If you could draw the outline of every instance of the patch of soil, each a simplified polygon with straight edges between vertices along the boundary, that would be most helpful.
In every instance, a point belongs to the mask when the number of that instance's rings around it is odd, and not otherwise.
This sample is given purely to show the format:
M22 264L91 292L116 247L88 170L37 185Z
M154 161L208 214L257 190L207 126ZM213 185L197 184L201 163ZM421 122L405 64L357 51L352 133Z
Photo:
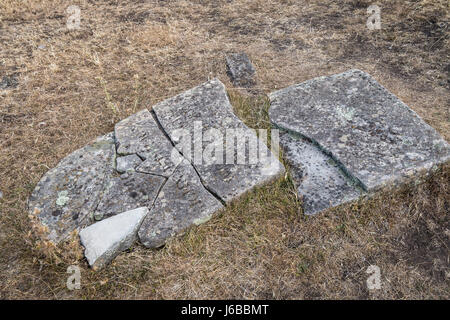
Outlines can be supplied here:
M405 218L401 228L395 230L395 234L389 239L392 249L389 255L393 263L398 263L399 260L404 261L409 267L409 269L415 269L426 276L431 278L436 284L448 283L450 270L450 218L448 213L450 212L450 195L449 190L446 186L439 183L436 179L432 177L427 178L426 183L413 192L409 193L407 202L414 203L414 209L410 205L409 210L417 210L415 215L407 219ZM442 181L449 181L449 177L448 164L443 167ZM426 199L432 199L433 196L437 198L431 201Z
M446 274L450 269L449 255L450 239L450 219L446 216L437 219L434 215L430 215L425 218L421 217L412 228L404 229L397 241L393 246L397 247L400 257L413 267L418 267L427 273L435 280L441 282L447 279ZM450 205L446 199L445 207L448 209Z

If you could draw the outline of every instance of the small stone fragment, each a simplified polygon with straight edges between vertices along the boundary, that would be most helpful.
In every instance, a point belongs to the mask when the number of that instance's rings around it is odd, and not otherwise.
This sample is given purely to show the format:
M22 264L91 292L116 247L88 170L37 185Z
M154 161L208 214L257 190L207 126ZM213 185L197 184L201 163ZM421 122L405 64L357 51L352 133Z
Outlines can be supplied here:
M140 241L144 246L151 248L161 247L165 243L166 239L182 232L192 225L197 225L208 221L216 211L222 208L222 204L203 187L197 174L192 166L186 159L178 165L173 175L168 180L159 194L154 206L145 219L138 233Z
M142 163L142 161L137 155L133 154L131 155L124 156L116 158L116 169L119 173L123 173L127 171L135 171L135 169L138 165Z
M256 73L255 69L247 55L248 54L241 52L243 53L233 53L226 56L227 72L232 82L235 86L244 87L248 88L253 86L257 83L254 78Z
M310 142L300 137L287 133L283 133L280 137L280 143L283 149L285 157L291 169L292 177L295 182L297 189L299 195L303 196L303 210L305 214L312 215L328 208L336 206L357 199L360 194L359 190L349 178L347 178L334 161L330 157L326 155Z
M166 179L161 176L141 173L128 171L122 175L111 177L107 183L101 199L95 212L94 215L95 220L100 220L104 218L112 216L118 213L144 206L151 207L161 187Z
M137 232L143 220L148 212L148 208L141 207L136 209L124 212L91 225L80 232L81 243L85 248L85 255L90 265L94 270L98 270L110 262L121 252L130 248L137 238Z
M7 75L3 76L1 81L0 82L0 89L12 89L17 87L18 85L17 73L9 75Z

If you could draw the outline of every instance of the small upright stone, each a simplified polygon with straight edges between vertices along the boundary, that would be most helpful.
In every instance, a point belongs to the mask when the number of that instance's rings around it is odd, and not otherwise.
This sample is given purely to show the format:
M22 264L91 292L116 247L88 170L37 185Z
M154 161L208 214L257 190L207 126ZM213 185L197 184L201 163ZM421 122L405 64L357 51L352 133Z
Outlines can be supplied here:
M141 224L148 212L148 208L143 207L121 213L92 225L80 231L80 239L82 244L85 248L85 255L90 265L94 270L98 270L110 262L121 252L130 248L137 238L137 232Z
M252 87L256 84L255 77L256 71L249 58L246 53L233 53L226 56L227 72L232 82L236 86L243 87L247 88Z

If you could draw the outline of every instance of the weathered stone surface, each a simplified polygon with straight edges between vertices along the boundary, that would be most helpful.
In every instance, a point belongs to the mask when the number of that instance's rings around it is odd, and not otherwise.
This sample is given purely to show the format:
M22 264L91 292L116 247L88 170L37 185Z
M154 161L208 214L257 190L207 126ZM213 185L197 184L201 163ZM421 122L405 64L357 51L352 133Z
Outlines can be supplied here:
M278 127L301 134L313 140L342 164L346 171L360 182L363 188L370 191L380 188L386 184L402 181L405 176L422 169L428 169L434 164L448 161L450 153L449 145L443 140L435 130L428 125L413 111L379 84L368 74L358 70L351 70L341 74L313 79L270 94L271 106L269 112L271 121Z
M305 214L312 215L331 207L337 206L346 202L357 199L360 195L360 191L329 156L325 155L319 148L300 136L296 136L292 134L282 133L280 137L280 143L287 161L291 169L292 177L296 185L299 195L303 196L303 210Z
M30 211L39 213L40 220L48 227L51 240L58 242L66 237L73 231L87 226L95 222L139 207L154 208L140 231L140 238L145 245L151 247L162 246L168 237L180 232L192 225L206 221L223 206L219 198L230 201L253 188L278 176L284 172L284 168L278 160L257 137L255 133L245 126L234 114L223 85L220 81L214 80L156 105L155 109L169 135L175 129L184 129L200 143L200 156L206 155L202 151L203 133L213 128L223 137L215 141L224 149L227 144L222 140L224 136L232 140L231 156L224 150L221 161L212 163L207 160L197 163L192 159L198 170L190 163L190 155L185 154L188 160L179 155L184 149L176 149L152 113L144 109L115 125L115 132L100 138L90 145L69 155L45 175L30 198ZM249 151L255 147L260 149L251 158ZM194 128L200 121L200 138ZM241 129L231 133L230 138L228 129ZM240 138L247 136L254 144ZM219 154L214 153L215 160L219 160Z
M205 148L201 146L205 139L206 133L214 128L221 137L227 137L227 129L243 129L254 141L259 141L253 132L249 132L249 128L238 118L234 114L223 84L218 79L214 79L154 106L153 110L165 131L176 145L179 151L183 153L183 149L177 135L180 129L186 130L194 142L191 155L184 152L184 156L193 161L194 165L206 187L225 201L230 201L256 186L271 180L284 172L284 168L275 156L270 153L265 145L261 143L261 153L270 154L270 161L257 161L253 164L246 153L244 164L238 164L236 160L231 164L227 164L224 145L223 150L223 156L220 162L215 161L207 162L204 157L208 143L204 142ZM239 143L238 147L234 148L234 154L242 145L245 150L249 144ZM203 159L196 159L198 154L203 155ZM194 151L200 145L200 153Z
M121 252L130 248L137 238L137 232L144 218L148 212L148 208L144 207L140 207L126 212L121 213L109 218L91 225L80 232L81 243L85 248L85 255L90 265L95 269L99 269L103 267L111 261Z
M132 115L116 124L115 129L115 133L118 155L125 155L136 154L145 161L137 167L135 171L162 175L166 177L170 176L178 163L172 162L170 157L173 147L171 143L160 129L152 115L148 110L144 110Z
M145 206L147 207L151 207L158 193L166 179L161 176L128 171L127 173L110 178L107 182L100 201L94 215L94 219L98 220L118 214L118 213Z
M223 207L219 201L204 189L198 176L191 164L186 159L179 164L174 173L168 180L159 194L154 206L144 220L138 234L141 243L147 247L156 248L164 245L166 239L176 234L183 232L186 228L203 223L209 220L215 212Z
M142 163L142 160L136 154L132 154L130 155L119 157L117 157L116 162L116 169L119 173L123 173L127 171L135 171L136 167Z
M227 72L231 80L235 86L246 87L253 87L256 83L255 78L255 69L246 53L233 53L226 56Z
M3 76L1 81L0 82L0 89L12 89L17 87L18 85L18 83L17 74L15 73L16 74L6 75Z
M42 224L48 227L50 241L58 242L67 237L72 231L88 225L92 221L91 216L98 204L100 195L104 188L105 183L112 171L115 154L113 134L112 133L96 139L90 144L72 153L63 159L57 166L46 173L37 185L29 199L29 209L31 213L37 213Z

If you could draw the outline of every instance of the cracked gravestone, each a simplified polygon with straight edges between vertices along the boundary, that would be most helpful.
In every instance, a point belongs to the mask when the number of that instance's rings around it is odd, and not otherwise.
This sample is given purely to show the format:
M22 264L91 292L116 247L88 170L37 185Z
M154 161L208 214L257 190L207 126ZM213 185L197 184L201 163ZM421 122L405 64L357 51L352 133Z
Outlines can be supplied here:
M160 124L182 154L192 161L206 187L225 202L235 199L254 187L267 182L283 174L285 169L278 160L257 137L255 133L251 130L234 114L224 86L218 79L214 79L174 97L157 104L152 108ZM259 157L250 157L249 146L258 146ZM217 141L219 146L224 146L221 153L214 148ZM239 152L244 155L239 163L236 159ZM193 138L186 143L182 140L187 136ZM235 147L226 148L226 143L235 144ZM230 149L232 154L227 158L226 154ZM186 145L190 146L190 152L185 150ZM215 149L217 153L213 152L209 153L210 149ZM184 132L181 138L180 132ZM213 137L217 139L208 140Z
M343 171L365 191L375 191L387 185L394 185L422 170L428 170L434 165L448 161L450 153L449 145L435 130L424 122L419 116L396 97L379 84L368 74L358 70L351 70L340 74L313 79L269 94L271 105L269 112L270 120L276 127L311 140L322 152L331 157ZM302 141L296 147L289 138L281 141L282 147L288 147L288 161L295 162L297 167L310 165L295 152L291 152L293 148L302 148Z
M256 84L255 77L256 72L247 54L243 53L233 53L226 56L227 72L232 82L236 86L243 87L247 88L252 87Z
M177 167L173 175L167 181L159 194L154 206L145 219L139 231L139 238L141 243L147 247L156 248L164 245L166 239L182 232L187 228L193 225L198 225L207 221L211 218L214 213L223 207L221 203L203 187L197 174L192 166L187 160L183 160Z
M48 230L50 240L56 243L68 238L72 231L84 228L81 235L89 262L93 266L102 266L114 257L116 253L129 245L127 234L134 233L137 219L132 227L124 223L124 232L115 234L111 227L116 228L126 212L141 208L149 209L139 230L139 238L146 247L158 247L163 245L168 237L184 232L188 227L208 221L214 213L223 208L222 200L229 201L284 172L284 168L262 142L234 115L223 85L219 80L213 80L157 105L155 109L166 128L161 127L154 113L143 110L117 123L113 132L98 138L87 146L75 151L63 159L57 166L46 173L37 185L29 200L29 209ZM219 133L230 129L245 129L244 135L250 133L250 138L256 141L261 151L270 154L262 163L249 164L247 155L243 164L232 163L209 166L205 163L199 163L199 171L173 146L168 129L183 128L190 132L192 122L204 120L207 128L216 128ZM249 146L241 140L236 147L248 152ZM233 162L239 152L232 154Z
M142 207L127 211L101 221L83 229L80 233L80 239L82 244L85 248L85 255L90 265L95 269L99 269L103 267L117 256L121 252L130 248L137 238L137 232L148 211L148 207Z

